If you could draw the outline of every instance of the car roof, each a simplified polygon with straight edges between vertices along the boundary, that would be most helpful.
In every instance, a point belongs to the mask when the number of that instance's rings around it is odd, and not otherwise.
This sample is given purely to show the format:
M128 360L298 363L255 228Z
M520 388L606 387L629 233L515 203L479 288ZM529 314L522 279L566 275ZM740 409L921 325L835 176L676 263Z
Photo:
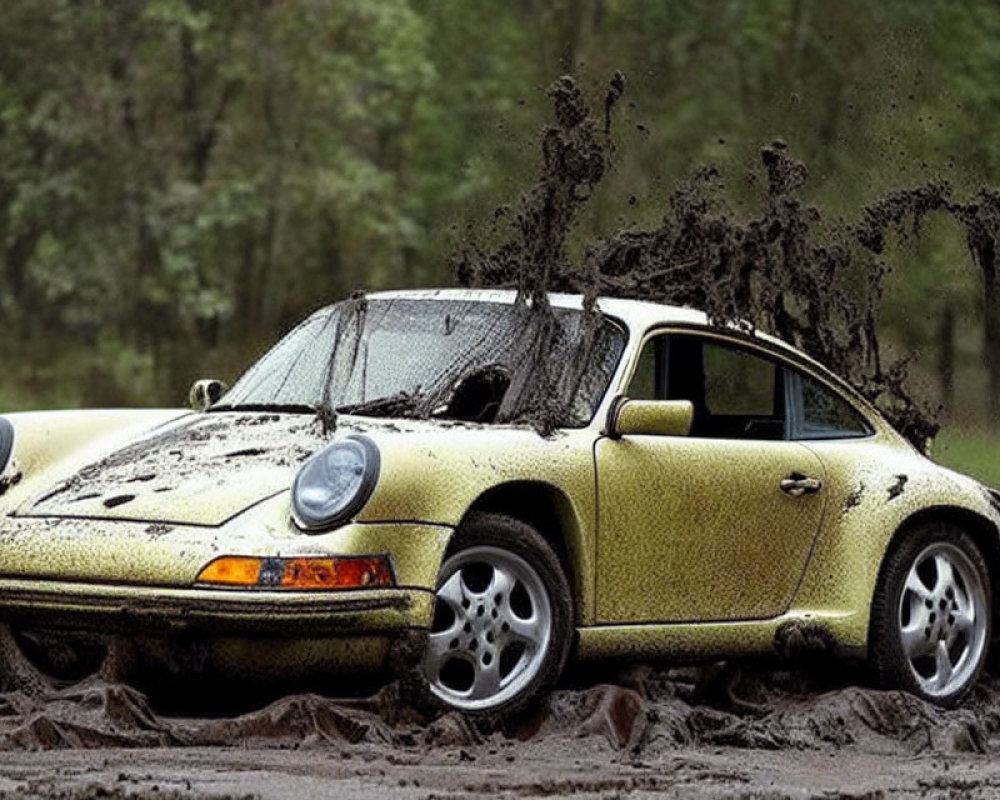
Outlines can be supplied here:
M600 311L625 321L630 327L641 326L645 322L678 322L706 325L708 320L704 313L687 308L644 301L600 296L597 301ZM400 290L371 293L370 298L403 299L443 299L459 301L474 301L513 304L518 296L516 290L498 289L447 289ZM549 300L552 307L577 309L583 309L584 296L580 294L549 293Z
M677 324L736 331L749 332L753 326L740 327L735 324L720 326L711 326L705 312L685 307L640 300L598 296L597 306L600 311L623 322L633 331L641 333L653 326ZM400 290L377 292L367 295L373 299L442 299L458 301L474 301L513 304L518 296L516 290L498 289L439 289ZM553 307L583 310L584 296L580 294L549 293L549 301ZM754 337L821 366L803 352L780 339L760 331L754 331Z

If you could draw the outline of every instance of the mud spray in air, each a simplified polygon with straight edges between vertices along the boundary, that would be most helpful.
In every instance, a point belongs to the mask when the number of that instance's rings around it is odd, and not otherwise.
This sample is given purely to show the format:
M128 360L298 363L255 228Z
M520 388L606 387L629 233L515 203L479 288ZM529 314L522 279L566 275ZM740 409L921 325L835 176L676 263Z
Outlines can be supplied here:
M684 796L777 797L767 754L781 750L789 763L842 765L837 791L816 796L884 796L876 793L839 794L848 779L893 790L887 763L911 765L911 784L938 795L990 796L992 779L983 770L961 777L947 769L971 754L1000 754L1000 681L987 677L961 710L943 710L900 692L881 692L848 684L852 676L829 671L825 631L792 626L780 632L779 655L808 662L805 669L776 670L748 664L672 669L635 665L598 674L573 674L531 712L502 730L478 729L457 713L431 719L402 703L396 683L367 698L339 700L299 693L241 715L186 718L166 714L139 691L121 682L122 660L114 647L95 675L69 684L52 680L29 661L9 630L0 626L0 751L62 750L67 760L46 762L79 777L60 784L22 767L20 778L0 770L0 796L188 796L199 764L180 755L203 747L236 746L251 754L241 760L225 750L212 750L211 769L273 770L288 776L342 770L345 780L360 776L362 790L391 785L396 795L589 792L681 791ZM855 220L829 220L801 198L809 172L780 141L761 148L758 212L741 216L725 203L722 176L703 166L674 189L656 227L627 228L570 248L582 212L613 165L615 107L627 87L618 73L593 107L570 76L549 87L555 121L541 133L541 174L516 202L495 211L487 248L474 235L453 257L457 278L462 285L515 288L526 317L524 362L512 378L496 419L529 423L547 436L569 413L551 399L574 394L553 388L579 382L596 337L600 294L702 307L714 324L772 333L800 347L842 376L879 407L912 442L923 449L938 429L932 414L917 405L906 389L906 361L887 364L877 335L887 239L919 236L921 220L934 213L950 215L965 231L971 256L983 274L989 315L996 309L1000 193L988 189L970 201L956 199L948 185L933 183L891 193L863 208ZM564 339L547 297L550 291L580 292L589 318L573 358L549 358ZM112 748L154 748L170 756L145 755L148 774L132 788L102 768ZM342 318L344 341L358 341L368 305L362 295L352 299L355 315ZM440 398L388 398L403 415L420 416ZM326 397L320 419L326 434L336 425L336 414ZM986 336L1000 339L1000 320L993 319ZM68 759L78 751L93 751L94 758ZM314 754L295 761L299 748ZM100 784L88 794L88 778Z
M610 168L614 152L613 111L626 86L621 73L611 79L603 104L595 112L572 77L562 77L549 88L556 119L542 134L542 173L514 206L497 208L488 240L499 239L499 245L483 249L473 240L454 257L455 274L463 285L515 288L536 311L539 332L553 328L545 292L563 291L584 293L591 308L599 294L702 308L714 324L770 333L792 343L840 375L883 411L896 428L922 451L939 430L934 411L919 406L907 389L907 358L887 364L877 339L887 240L918 238L922 222L931 214L946 214L964 231L971 258L983 276L987 352L1000 341L1000 280L996 263L1000 233L1000 191L986 188L969 201L957 200L948 183L935 182L893 191L863 207L856 219L829 219L801 198L808 179L808 168L779 140L760 148L760 172L753 178L760 191L757 214L741 216L726 203L724 179L714 167L702 166L673 190L658 226L648 229L628 228L581 243L579 257L571 258L566 246L581 212ZM530 391L540 397L552 396L544 357L531 366ZM559 421L542 413L542 429ZM540 354L546 352L545 337L537 337Z

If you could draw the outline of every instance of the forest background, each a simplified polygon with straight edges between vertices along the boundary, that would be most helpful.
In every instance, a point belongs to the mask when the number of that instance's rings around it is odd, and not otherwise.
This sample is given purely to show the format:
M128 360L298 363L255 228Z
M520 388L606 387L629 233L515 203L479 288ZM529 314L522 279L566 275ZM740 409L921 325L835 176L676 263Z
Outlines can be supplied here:
M559 75L573 72L598 104L614 71L625 74L628 89L614 116L614 166L579 221L587 239L626 226L652 226L662 215L673 188L702 164L719 168L732 206L752 212L761 201L759 148L779 137L810 169L804 196L832 218L856 219L864 205L893 188L944 180L965 200L1000 180L1000 5L965 0L476 0L11 0L0 12L0 411L91 406L174 406L184 402L191 380L210 376L229 381L308 312L357 290L453 284L448 256L487 231L494 207L513 202L538 172L540 130L552 117L544 89ZM896 355L912 354L913 392L943 412L935 456L1000 486L1000 400L989 388L990 359L984 344L984 279L954 221L929 218L918 236L888 244L881 338Z

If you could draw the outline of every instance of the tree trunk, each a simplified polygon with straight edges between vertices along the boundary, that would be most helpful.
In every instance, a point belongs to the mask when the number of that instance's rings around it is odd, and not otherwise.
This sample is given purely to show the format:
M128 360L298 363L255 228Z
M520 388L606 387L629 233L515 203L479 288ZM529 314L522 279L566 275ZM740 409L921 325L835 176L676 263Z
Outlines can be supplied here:
M995 257L989 265L983 264L984 320L984 358L988 376L986 406L988 413L988 425L995 430L1000 430L1000 282L998 278Z
M988 426L995 430L1000 430L1000 279L997 262L997 221L1000 217L1000 193L996 190L982 190L977 203L958 208L967 234L967 243L974 260L982 273L984 306L983 321L983 361L988 376L985 403Z
M949 418L953 416L954 402L955 348L955 312L951 303L947 301L942 314L939 330L939 383L941 402Z

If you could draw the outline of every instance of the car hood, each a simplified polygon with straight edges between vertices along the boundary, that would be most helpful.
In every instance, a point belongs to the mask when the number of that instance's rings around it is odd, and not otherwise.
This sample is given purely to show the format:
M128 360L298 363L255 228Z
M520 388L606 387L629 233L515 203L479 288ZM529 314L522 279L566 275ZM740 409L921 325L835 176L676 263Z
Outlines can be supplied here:
M75 474L38 492L18 509L17 515L124 520L218 526L257 503L288 489L299 464L327 441L316 418L310 415L233 412L190 414L137 439L78 470Z
M452 489L461 477L474 497L499 481L536 479L540 463L557 472L579 473L585 485L592 488L593 476L589 474L591 434L583 431L543 439L528 426L496 426L441 420L402 420L339 415L333 434L324 433L319 419L311 414L226 412L188 414L152 430L86 464L64 479L51 483L39 482L17 507L16 517L34 517L115 520L170 525L217 527L289 489L302 462L332 441L357 433L369 434L381 451L381 476L375 493L358 517L360 521L411 519L453 524L466 506L443 508L438 483L426 480L429 473L446 475ZM562 485L574 482L567 474L555 482ZM566 456L578 451L584 462ZM453 491L444 494L454 500Z

